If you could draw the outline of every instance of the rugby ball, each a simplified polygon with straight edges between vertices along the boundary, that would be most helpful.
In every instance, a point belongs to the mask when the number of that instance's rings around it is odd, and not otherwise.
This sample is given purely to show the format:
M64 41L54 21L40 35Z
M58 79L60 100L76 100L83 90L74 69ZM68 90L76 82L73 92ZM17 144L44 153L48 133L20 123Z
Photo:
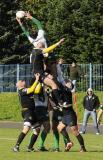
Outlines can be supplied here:
M23 18L25 16L25 12L23 11L17 11L16 13L16 17L19 18Z

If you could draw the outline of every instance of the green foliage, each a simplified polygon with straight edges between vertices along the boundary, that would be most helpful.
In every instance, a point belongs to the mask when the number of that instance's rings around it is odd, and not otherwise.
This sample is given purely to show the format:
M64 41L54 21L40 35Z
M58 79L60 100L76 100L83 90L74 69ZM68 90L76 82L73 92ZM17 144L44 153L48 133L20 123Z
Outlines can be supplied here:
M29 59L29 55L31 51L31 46L28 41L26 37L23 35L21 30L15 19L15 14L17 10L29 10L33 16L38 18L44 26L45 31L50 44L51 44L59 40L60 38L65 37L65 43L59 48L54 51L60 57L64 57L65 60L70 61L71 59L75 59L79 62L88 63L88 62L97 63L102 63L103 61L102 55L103 45L103 1L101 0L63 0L27 0L23 1L15 0L0 0L0 7L2 8L1 15L1 23L0 27L1 31L0 36L0 42L1 48L0 52L1 56L0 61L2 63L27 63ZM28 28L32 27L32 23L28 22L26 24ZM14 55L14 58L9 58Z

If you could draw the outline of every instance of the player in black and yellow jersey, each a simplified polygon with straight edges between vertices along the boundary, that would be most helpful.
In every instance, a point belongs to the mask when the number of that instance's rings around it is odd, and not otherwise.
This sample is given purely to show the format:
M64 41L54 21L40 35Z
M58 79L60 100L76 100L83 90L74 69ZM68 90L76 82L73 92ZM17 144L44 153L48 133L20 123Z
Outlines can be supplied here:
M35 105L34 100L33 93L37 86L40 85L39 78L40 74L36 73L38 74L35 74L36 79L32 86L29 88L26 87L26 82L22 80L18 81L16 85L16 86L18 89L18 93L19 99L21 106L21 110L22 116L24 120L24 124L23 129L19 136L18 135L18 139L14 148L13 149L14 152L18 152L19 151L19 147L21 143L27 134L31 127L32 127L33 131L33 132L30 143L28 150L29 152L29 148L31 151L32 147L31 149L32 144L34 144L38 136L40 129L40 125L37 121L35 110ZM39 86L38 89L40 89ZM39 93L39 90L38 91Z

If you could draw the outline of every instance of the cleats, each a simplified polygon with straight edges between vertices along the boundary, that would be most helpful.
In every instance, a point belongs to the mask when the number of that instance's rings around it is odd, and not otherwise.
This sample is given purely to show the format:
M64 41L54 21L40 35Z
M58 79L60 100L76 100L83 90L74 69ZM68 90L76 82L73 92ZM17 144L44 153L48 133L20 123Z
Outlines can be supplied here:
M83 146L82 148L81 146L80 152L83 153L81 152L86 152L86 148Z
M27 148L27 152L30 152L34 151L34 148Z
M37 150L43 152L48 151L45 147L41 147Z
M98 133L97 131L96 135L100 135L99 131Z
M19 152L20 150L19 151L19 146L15 146L13 149L14 152Z
M69 142L69 144L68 142L65 148L65 152L68 152L71 148L73 146L73 142Z

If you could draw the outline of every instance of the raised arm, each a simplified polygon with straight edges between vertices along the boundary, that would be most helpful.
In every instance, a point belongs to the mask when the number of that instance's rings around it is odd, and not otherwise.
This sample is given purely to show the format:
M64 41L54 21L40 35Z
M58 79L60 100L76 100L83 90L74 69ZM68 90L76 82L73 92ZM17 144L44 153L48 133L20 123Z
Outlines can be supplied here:
M28 39L29 35L29 32L26 30L21 21L19 17L18 19L16 16L16 19L20 26L22 30L27 37Z
M33 84L30 88L27 88L27 94L29 94L33 92L34 92L35 89L37 85L39 80L40 74L36 73L38 74L35 74L36 79Z
M31 19L33 23L35 23L38 29L39 30L43 30L41 23L39 20L31 16L29 12L26 13L26 18L29 19Z
M34 43L34 39L29 35L29 33L25 28L22 23L20 19L16 17L16 19L21 27L22 30L27 37L31 44L32 43L33 44Z
M54 44L47 48L43 49L43 53L49 53L50 52L57 47L64 42L64 38L63 37L60 41Z

